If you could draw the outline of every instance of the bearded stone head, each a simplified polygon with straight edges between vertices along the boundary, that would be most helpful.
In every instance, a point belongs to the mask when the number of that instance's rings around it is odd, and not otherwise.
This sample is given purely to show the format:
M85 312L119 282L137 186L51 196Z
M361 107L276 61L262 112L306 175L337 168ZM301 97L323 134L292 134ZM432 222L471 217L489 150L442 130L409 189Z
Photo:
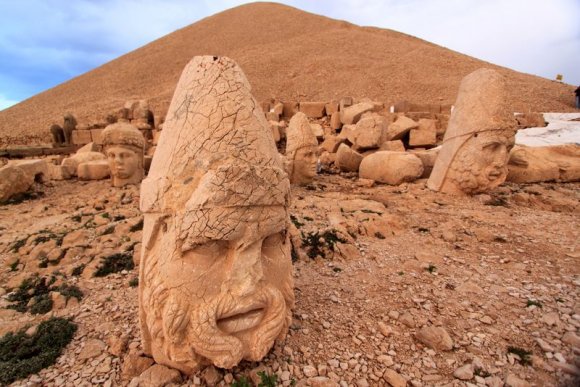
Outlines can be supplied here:
M256 361L262 359L278 339L284 338L289 327L294 300L288 224L289 181L277 152L273 138L263 114L251 93L248 81L235 62L225 57L200 56L193 58L183 71L172 100L148 177L142 183L141 208L144 213L143 248L140 272L140 317L144 348L157 362L190 373L209 363L224 368L233 368L242 360Z
M494 70L480 69L466 76L461 83L457 100L444 138L443 145L428 181L428 187L434 190L454 194L471 194L487 192L505 182L510 149L514 146L517 123L513 114L506 105L506 87L504 77Z

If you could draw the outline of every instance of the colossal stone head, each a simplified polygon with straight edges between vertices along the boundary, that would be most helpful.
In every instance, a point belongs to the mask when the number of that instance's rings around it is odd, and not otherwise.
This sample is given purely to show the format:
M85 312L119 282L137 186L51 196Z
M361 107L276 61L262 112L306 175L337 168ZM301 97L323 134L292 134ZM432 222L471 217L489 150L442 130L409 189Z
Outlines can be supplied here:
M141 188L141 209L144 213L143 247L140 271L140 319L144 348L157 362L190 373L209 363L224 368L235 367L242 359L257 361L265 356L276 340L285 337L290 322L294 299L288 223L289 182L264 115L252 95L250 86L242 71L233 60L225 57L199 56L192 59L183 71L171 102L150 171Z
M494 70L480 69L466 76L461 82L455 107L452 113L442 146L427 184L430 189L455 194L472 194L486 192L500 185L506 178L509 153L514 144L517 124L512 112L506 107L506 89L504 77Z
M287 138L286 152L287 168L291 183L300 185L312 182L317 172L318 148L318 142L312 130L306 115L301 112L297 112L291 119L286 132Z
M130 124L122 122L118 122L107 126L102 133L102 137L104 152L107 157L111 173L111 179L113 187L121 187L130 184L137 184L142 181L144 172L143 163L145 140L140 131Z

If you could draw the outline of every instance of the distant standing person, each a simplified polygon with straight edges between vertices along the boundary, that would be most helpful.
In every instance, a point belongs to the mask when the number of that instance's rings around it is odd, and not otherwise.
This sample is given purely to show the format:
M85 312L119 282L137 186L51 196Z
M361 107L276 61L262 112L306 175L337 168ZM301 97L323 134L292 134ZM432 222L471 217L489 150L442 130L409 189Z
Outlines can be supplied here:
M575 96L576 108L579 109L580 109L580 85L575 91L575 92L576 98Z

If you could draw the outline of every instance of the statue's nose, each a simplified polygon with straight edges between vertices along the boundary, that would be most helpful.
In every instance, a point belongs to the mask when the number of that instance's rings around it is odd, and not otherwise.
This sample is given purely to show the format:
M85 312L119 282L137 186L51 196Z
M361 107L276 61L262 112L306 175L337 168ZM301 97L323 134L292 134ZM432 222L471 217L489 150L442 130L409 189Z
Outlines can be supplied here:
M241 297L248 295L255 292L257 285L263 278L263 268L261 256L261 241L258 241L246 247L239 247L232 252L232 262L229 280L230 291L234 291L238 293L237 295Z

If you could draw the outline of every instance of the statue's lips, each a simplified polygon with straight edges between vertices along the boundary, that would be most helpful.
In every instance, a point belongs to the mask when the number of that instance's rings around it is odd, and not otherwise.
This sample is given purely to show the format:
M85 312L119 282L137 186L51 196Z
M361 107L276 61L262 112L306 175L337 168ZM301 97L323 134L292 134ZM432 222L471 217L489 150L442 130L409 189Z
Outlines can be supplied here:
M488 178L491 180L494 180L498 178L502 175L503 172L500 170L493 170L488 174Z
M231 334L247 330L259 325L262 320L265 313L265 307L253 305L249 307L235 310L222 317L217 320L217 325L219 329L228 334Z

